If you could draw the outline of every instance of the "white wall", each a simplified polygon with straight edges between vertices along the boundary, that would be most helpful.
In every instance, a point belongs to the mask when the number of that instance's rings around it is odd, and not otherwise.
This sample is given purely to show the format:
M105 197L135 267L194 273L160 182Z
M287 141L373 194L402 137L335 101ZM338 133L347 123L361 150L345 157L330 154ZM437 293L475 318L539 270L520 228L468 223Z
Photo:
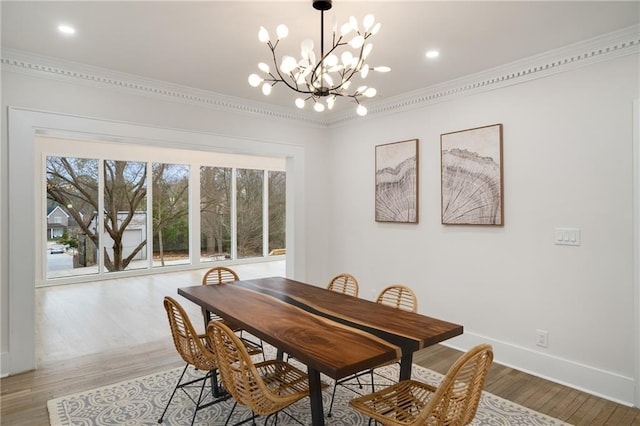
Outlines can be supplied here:
M329 262L334 271L346 270L358 277L363 297L373 298L384 286L397 282L412 286L418 293L421 312L465 325L465 335L449 342L463 349L481 340L493 342L497 360L628 403L633 402L634 362L634 295L632 237L632 102L638 95L638 56L635 55L476 95L440 103L407 112L358 121L332 130L331 147L332 181L331 241L335 241ZM504 124L504 227L443 226L440 220L440 134L496 123ZM420 140L420 212L418 225L375 223L374 218L374 145L414 138ZM576 227L582 230L582 246L576 247L553 245L554 227ZM546 350L535 345L537 328L549 332L549 345Z
M325 129L304 123L162 100L133 93L7 72L2 73L2 110L16 106L168 128L189 129L188 135L212 135L212 141L236 142L241 153L245 144L253 149L262 142L304 147L304 184L299 187L306 211L305 227L295 230L306 250L303 279L322 284L338 272L348 271L359 277L362 297L371 298L386 285L399 281L417 290L421 312L464 324L466 334L448 343L463 349L482 340L494 344L497 361L624 402L633 402L634 374L634 295L632 237L632 100L638 98L638 54L634 54L474 95L454 97L404 112L373 115ZM495 123L504 124L505 227L441 226L439 134ZM420 139L420 223L416 225L379 224L374 221L374 145L414 138ZM2 256L1 353L8 351L8 256L15 241L8 241L7 132L2 131L2 211ZM553 245L553 227L581 227L583 243L579 248ZM535 346L535 329L549 330L549 348Z

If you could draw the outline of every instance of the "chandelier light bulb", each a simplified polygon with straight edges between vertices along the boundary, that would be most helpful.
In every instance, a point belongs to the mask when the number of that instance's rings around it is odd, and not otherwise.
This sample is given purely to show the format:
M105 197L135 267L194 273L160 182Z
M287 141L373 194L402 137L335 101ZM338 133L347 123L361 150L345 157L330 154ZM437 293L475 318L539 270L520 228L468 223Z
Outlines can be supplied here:
M377 92L376 88L370 87L363 92L363 96L370 98L376 96Z
M374 25L375 21L374 15L370 14L369 14L364 17L363 22L364 31L369 31L373 25Z
M329 54L331 55L328 55L325 61L324 61L326 65L327 68L331 68L336 66L338 64L339 60L337 56L333 54Z
M364 59L366 59L371 52L373 47L374 46L370 43L369 43L364 47L362 55L363 60Z
M281 24L276 28L276 32L279 40L287 37L288 33L288 28L286 25L282 24Z
M347 22L341 26L341 36L345 36L346 35L353 30L353 28L350 22Z
M311 66L315 66L317 64L315 52L313 50L309 52L308 64Z
M344 66L350 66L352 62L353 58L353 54L349 51L344 51L341 56L341 60Z
M289 74L297 67L297 63L296 59L290 56L284 56L281 63L280 70L285 74Z
M263 81L263 79L259 76L256 74L251 74L248 79L249 84L253 87L258 87Z
M363 36L362 35L358 35L352 39L349 43L350 46L354 49L359 49L363 45L365 40Z
M351 83L366 78L370 71L387 72L391 69L385 66L373 67L365 62L374 47L369 41L369 37L378 32L381 26L370 13L363 18L359 29L359 21L353 16L349 17L348 21L339 27L334 16L330 37L324 37L324 12L331 8L331 1L314 1L312 6L322 14L320 21L320 44L318 53L314 51L314 42L312 38L306 38L301 41L299 57L278 54L275 49L280 45L279 41L289 35L288 27L282 23L275 28L276 40L271 40L267 28L260 26L257 38L269 48L273 62L269 65L263 62L257 63L261 74L251 74L247 80L252 87L260 87L264 95L269 95L275 85L279 83L300 94L295 100L295 105L299 108L305 108L306 101L311 100L314 110L319 112L334 108L337 97L350 98L358 105L356 111L360 116L367 115L367 108L360 103L361 98L370 98L378 95L375 88L360 85L354 92Z
M350 24L352 29L357 32L358 32L358 23L357 19L353 16L350 16L349 21Z
M264 43L268 43L269 41L270 40L268 31L263 27L261 26L258 34L258 38L260 42Z
M308 39L304 39L301 43L301 51L304 57L305 52L306 53L308 57L308 54L313 51L314 45L313 40L306 38Z
M328 86L333 86L334 84L332 77L327 73L326 72L323 76L324 80Z
M369 66L368 64L364 64L362 67L361 72L361 76L363 79L366 78L369 72Z

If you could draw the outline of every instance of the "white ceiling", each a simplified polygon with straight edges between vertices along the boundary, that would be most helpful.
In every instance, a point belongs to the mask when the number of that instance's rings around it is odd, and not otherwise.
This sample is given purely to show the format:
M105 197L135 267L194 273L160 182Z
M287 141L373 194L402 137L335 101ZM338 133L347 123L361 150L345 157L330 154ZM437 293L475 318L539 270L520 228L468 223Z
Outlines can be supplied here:
M249 87L247 76L257 71L257 62L269 62L270 52L257 38L258 28L263 25L273 34L278 24L285 23L289 28L289 37L282 41L277 51L281 55L299 56L299 42L305 38L314 38L319 46L320 13L313 8L310 0L270 1L159 1L125 2L107 1L43 2L2 0L1 4L2 46L101 67L223 94L292 108L296 94L281 85L275 87L271 96L265 97L258 88ZM373 13L382 26L380 32L369 40L375 45L368 61L372 65L389 65L393 70L387 74L371 73L365 83L378 89L378 100L400 95L561 47L640 23L640 2L552 1L362 1L334 0L333 8L326 15L326 27L330 28L335 14L338 27L352 15L360 21L368 13ZM72 36L61 35L56 28L61 22L75 27L77 32ZM434 60L425 59L425 51L434 48L440 50L441 56ZM340 109L351 102L339 99L335 107Z

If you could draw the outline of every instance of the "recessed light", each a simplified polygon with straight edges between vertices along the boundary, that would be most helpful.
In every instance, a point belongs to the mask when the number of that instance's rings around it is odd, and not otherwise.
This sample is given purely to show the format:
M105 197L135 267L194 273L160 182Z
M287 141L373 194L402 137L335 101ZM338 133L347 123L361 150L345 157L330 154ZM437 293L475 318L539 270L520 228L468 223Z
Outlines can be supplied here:
M426 52L426 57L432 59L438 57L440 53L436 50L431 50Z
M75 29L73 27L66 25L59 25L58 28L59 31L65 34L69 34L70 35L75 33Z

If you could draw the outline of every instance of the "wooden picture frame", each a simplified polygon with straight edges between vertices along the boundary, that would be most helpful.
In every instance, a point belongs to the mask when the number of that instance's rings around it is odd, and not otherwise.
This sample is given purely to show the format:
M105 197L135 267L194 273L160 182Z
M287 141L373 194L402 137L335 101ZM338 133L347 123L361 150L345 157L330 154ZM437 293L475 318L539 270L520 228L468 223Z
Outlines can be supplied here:
M503 196L503 127L501 123L481 127L441 134L441 223L447 225L483 225L504 226Z
M418 170L419 166L418 155L418 138L404 141L375 146L375 222L418 223Z

